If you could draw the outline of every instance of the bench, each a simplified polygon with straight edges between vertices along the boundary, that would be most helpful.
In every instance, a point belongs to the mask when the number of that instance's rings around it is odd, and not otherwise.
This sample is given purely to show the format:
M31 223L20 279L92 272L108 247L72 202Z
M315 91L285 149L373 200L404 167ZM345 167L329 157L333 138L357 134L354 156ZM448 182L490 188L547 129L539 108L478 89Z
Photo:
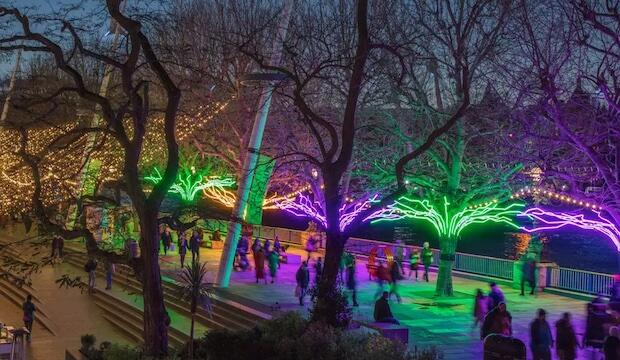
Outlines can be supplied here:
M404 344L408 344L409 340L409 329L404 326L390 323L376 322L364 323L366 322L356 322L358 325L366 327L378 331L383 336L389 339L402 342Z

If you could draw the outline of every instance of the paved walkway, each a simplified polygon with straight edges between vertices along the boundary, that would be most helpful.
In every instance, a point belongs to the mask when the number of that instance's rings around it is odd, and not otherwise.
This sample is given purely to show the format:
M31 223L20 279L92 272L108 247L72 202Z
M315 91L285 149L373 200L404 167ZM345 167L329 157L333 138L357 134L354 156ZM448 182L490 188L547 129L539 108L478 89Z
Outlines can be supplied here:
M472 330L474 293L479 288L488 291L488 285L482 282L458 277L454 278L455 297L439 301L434 298L435 274L431 272L430 283L408 279L401 282L400 291L403 300L402 305L392 301L391 305L394 316L410 329L410 341L413 346L422 347L436 346L443 351L446 359L482 359L482 348L478 329ZM529 344L528 328L538 308L547 309L549 322L555 335L554 324L565 311L573 313L573 321L578 333L584 333L586 302L547 293L532 296L520 297L517 290L504 286L503 289L507 298L508 308L513 317L513 328L514 336ZM278 302L283 311L290 310L307 312L310 300L306 298L306 306L300 307L294 295L295 282L294 277L298 265L282 264L275 284L255 283L254 271L234 272L229 291L236 294L270 306ZM359 307L354 309L354 319L371 321L374 303L374 296L377 291L377 283L369 281L365 263L358 261L357 269ZM206 261L211 272L209 277L210 281L215 277L221 250L201 249L201 260ZM165 257L164 270L168 272L178 269L177 258L173 255ZM578 358L591 358L591 351L581 350ZM313 259L311 263L311 279L314 280ZM293 253L302 254L301 250L292 250Z
M76 268L67 264L59 264L53 267L44 267L40 273L33 275L33 288L51 322L55 335L53 335L38 325L35 318L32 340L29 347L29 359L38 360L59 360L65 358L65 350L69 348L76 349L80 348L80 336L84 334L94 334L99 342L104 341L117 342L121 344L131 344L116 328L101 316L100 310L87 294L83 294L77 289L62 289L54 282L63 274L70 274L81 275ZM15 326L22 326L22 309L0 297L0 322ZM23 234L21 227L13 232L3 231L0 240L3 241L19 239Z

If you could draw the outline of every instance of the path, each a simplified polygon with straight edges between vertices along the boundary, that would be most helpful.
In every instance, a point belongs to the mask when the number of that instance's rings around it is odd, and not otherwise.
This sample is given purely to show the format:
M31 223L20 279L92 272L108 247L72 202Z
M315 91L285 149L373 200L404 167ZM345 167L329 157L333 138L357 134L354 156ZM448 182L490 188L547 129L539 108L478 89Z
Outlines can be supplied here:
M405 279L400 286L400 292L403 299L402 305L392 301L391 307L394 314L403 324L410 328L410 343L419 347L437 346L443 351L446 359L482 359L482 347L478 330L472 330L474 293L477 288L482 288L486 293L488 285L482 282L458 277L454 278L455 297L447 300L437 301L433 298L435 274L431 273L430 283ZM513 326L514 336L522 340L527 345L529 341L528 328L538 308L547 309L549 322L555 335L554 323L567 311L573 313L573 321L578 333L583 333L585 326L585 310L586 302L543 292L537 296L519 296L518 290L503 286L509 309L513 317ZM300 307L294 295L295 282L294 276L298 266L282 264L275 284L256 284L253 271L233 273L229 291L271 307L277 301L283 311L288 310L307 312L310 300L306 298L306 306ZM369 281L364 262L358 261L357 265L358 293L359 308L354 308L354 319L371 320L377 287L376 283ZM210 270L210 281L215 275L221 250L201 249L201 260L206 261ZM178 267L175 256L169 256L165 258L164 270L169 272ZM590 352L581 350L579 358L590 358ZM293 249L293 253L302 254L302 251ZM311 279L315 278L311 269Z

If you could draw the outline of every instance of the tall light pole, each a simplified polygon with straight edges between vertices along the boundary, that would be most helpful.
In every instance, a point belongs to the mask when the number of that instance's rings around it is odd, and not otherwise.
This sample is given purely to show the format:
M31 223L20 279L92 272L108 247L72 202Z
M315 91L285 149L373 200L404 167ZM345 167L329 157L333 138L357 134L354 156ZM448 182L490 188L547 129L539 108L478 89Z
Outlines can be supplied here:
M237 192L237 200L232 212L226 240L223 249L218 270L217 283L222 288L228 287L236 253L237 246L241 233L243 219L247 204L260 149L272 99L272 95L278 80L282 79L282 74L252 74L245 77L245 81L268 81L260 98L259 103L245 157ZM285 40L290 20L293 0L285 0L277 35L274 41L269 65L278 66L281 60L283 43Z
M12 97L12 93L15 86L17 75L20 69L20 65L22 50L20 49L17 53L16 57L15 66L11 77L7 94L0 117L0 126L5 122L8 115L10 105Z

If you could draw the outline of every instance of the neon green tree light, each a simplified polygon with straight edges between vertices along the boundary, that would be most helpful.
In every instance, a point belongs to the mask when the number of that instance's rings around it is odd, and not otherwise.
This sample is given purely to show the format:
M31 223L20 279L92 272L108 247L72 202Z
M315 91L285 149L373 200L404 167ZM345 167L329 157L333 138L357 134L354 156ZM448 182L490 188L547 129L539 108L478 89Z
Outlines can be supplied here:
M235 180L230 177L208 177L208 169L195 170L197 169L193 166L180 169L177 175L177 180L170 188L169 193L174 193L179 194L182 200L186 202L192 202L198 193L204 189L211 187L227 187L235 184ZM159 183L162 179L162 175L159 169L155 167L150 175L144 177L145 180L154 184Z
M392 204L370 215L366 220L372 220L373 223L381 221L391 221L409 218L428 221L436 230L440 238L456 238L460 236L461 231L470 225L475 224L481 224L489 222L500 223L504 223L516 228L520 227L514 222L513 218L522 211L524 204L520 203L513 203L506 206L502 206L495 200L481 206L462 209L451 209L449 200L444 195L443 202L439 209L433 205L429 200L422 200L405 197L400 198Z

